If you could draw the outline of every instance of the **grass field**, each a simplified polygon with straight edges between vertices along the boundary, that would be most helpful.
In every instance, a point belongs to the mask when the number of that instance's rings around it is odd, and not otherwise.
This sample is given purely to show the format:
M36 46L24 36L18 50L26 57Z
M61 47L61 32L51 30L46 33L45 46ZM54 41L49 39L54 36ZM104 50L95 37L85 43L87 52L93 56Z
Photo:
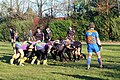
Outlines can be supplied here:
M97 58L95 54L93 55L91 64L92 70L86 70L86 60L81 60L77 62L67 62L69 63L55 62L57 63L52 62L49 58L48 65L35 65L37 64L32 65L27 63L25 63L25 66L10 65L9 62L10 59L13 53L12 48L10 43L6 42L0 42L0 80L120 80L120 44L118 45L103 45L103 50L101 52L103 63L105 68L103 69L99 69L98 67ZM86 54L87 54L86 45L83 45L83 49L82 52Z

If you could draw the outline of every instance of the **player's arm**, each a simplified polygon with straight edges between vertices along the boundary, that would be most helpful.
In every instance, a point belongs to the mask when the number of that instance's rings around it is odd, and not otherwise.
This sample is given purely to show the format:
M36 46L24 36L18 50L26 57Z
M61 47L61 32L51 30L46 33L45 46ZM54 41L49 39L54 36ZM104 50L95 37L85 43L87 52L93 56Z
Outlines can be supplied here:
M86 44L88 42L87 39L87 33L86 31L84 38L85 37Z
M16 43L13 43L13 51L15 55L16 53Z
M99 38L97 38L97 41L98 45L101 45L101 42Z
M36 39L35 37L37 32L36 31L33 35L33 40L37 40Z
M16 49L12 50L14 51L14 54L18 54L16 53Z
M96 32L96 39L98 46L102 49L101 41L100 40L98 32Z
M98 45L101 45L101 41L100 41L98 32L96 30L96 40Z
M36 44L35 46L35 51L37 51Z
M45 40L44 35L44 33L42 33L43 37L43 42Z

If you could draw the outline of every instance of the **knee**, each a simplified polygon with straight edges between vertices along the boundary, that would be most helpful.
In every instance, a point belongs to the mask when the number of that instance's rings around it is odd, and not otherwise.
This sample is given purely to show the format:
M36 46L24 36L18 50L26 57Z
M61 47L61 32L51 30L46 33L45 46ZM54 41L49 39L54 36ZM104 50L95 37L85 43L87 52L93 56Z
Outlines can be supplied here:
M88 58L92 58L92 54L90 54L89 53Z
M101 58L100 52L97 52L98 59L99 58Z
M12 58L13 59L17 59L17 56L13 55Z
M19 57L23 58L24 57L24 53L21 53L21 56Z

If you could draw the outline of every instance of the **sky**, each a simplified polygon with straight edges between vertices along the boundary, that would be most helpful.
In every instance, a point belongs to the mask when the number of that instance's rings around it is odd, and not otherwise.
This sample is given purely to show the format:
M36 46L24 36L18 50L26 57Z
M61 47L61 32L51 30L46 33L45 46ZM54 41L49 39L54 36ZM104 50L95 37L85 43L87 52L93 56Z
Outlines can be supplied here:
M66 15L65 11L64 10L59 13L57 13L58 18L59 17L62 17ZM58 0L58 1L62 2L66 0ZM36 9L33 5L31 7ZM5 0L0 0L0 2L4 1ZM35 0L30 0L33 1ZM8 1L9 1L10 0L8 0ZM26 6L27 6L27 5L26 4ZM34 10L34 9L33 8L33 10ZM46 13L47 13L47 12L46 11Z

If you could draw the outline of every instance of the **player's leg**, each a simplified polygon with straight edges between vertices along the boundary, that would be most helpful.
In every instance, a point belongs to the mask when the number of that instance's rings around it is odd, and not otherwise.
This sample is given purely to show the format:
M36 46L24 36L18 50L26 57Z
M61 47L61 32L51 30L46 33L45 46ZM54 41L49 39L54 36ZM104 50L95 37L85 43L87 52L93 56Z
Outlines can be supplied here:
M90 65L92 56L92 52L89 52L88 54L87 65L87 69L90 69Z
M43 60L44 58L43 62L43 65L47 65L47 58L49 47L48 45L45 45L45 50L43 54Z
M23 66L24 61L25 61L24 57L24 53L23 49L18 49L18 50L20 53L20 60L19 65Z
M40 50L38 50L37 62L37 65L39 65L41 60L42 60L43 54L44 53Z
M98 57L98 59L99 67L102 68L103 67L102 64L102 57L101 59L100 51L96 53Z
M99 45L95 45L94 48L95 48L95 52L98 58L99 67L102 68L103 67L102 64L102 59L100 54L100 50L98 46Z
M18 54L14 54L10 60L10 64L13 65L15 59L17 59L20 55L20 53L16 53Z
M90 65L92 56L93 48L92 50L92 45L88 45L87 50L88 50L88 54L87 65L87 69L90 69Z
M39 52L34 50L33 52L35 53L35 56L32 57L31 65L32 63L33 65L39 55L38 53Z

